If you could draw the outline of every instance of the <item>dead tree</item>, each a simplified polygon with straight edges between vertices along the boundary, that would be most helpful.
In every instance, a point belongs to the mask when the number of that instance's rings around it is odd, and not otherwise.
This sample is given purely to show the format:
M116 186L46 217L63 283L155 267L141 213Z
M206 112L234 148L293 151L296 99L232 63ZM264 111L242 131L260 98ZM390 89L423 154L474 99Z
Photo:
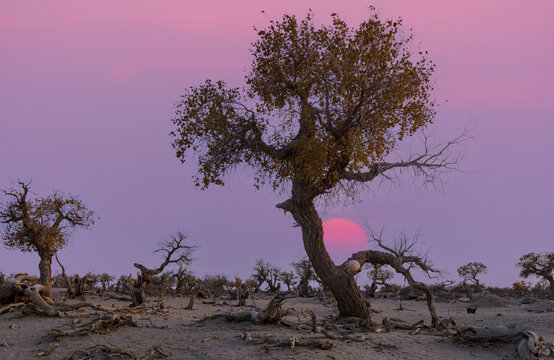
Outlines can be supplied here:
M226 320L232 322L236 322L249 321L255 323L270 324L274 324L281 320L282 312L281 306L286 300L284 296L279 293L270 300L262 310L256 311L248 311L230 312L224 315Z
M549 253L529 253L522 256L516 265L521 268L520 276L526 278L532 275L548 281L552 295L554 295L554 251Z
M364 264L369 263L381 266L388 265L398 273L402 275L409 285L425 294L428 308L431 318L433 327L440 329L446 326L437 314L434 304L434 298L429 286L421 282L416 281L410 272L414 268L419 268L431 278L433 273L437 274L441 271L435 270L429 260L423 256L416 255L415 249L417 242L417 238L410 240L403 233L392 248L384 244L381 233L377 237L374 233L371 236L374 242L385 251L368 250L355 253L346 261L340 266L347 272L353 275L360 272Z
M75 285L77 285L77 283L72 284L72 283L66 272L65 268L60 261L56 253L55 255L55 259L62 271L62 276L64 280L66 288L66 292L64 297L67 299L74 298L76 297L75 292L76 294L76 289ZM79 291L80 289L80 283L79 285Z
M280 291L280 286L281 286L280 282L281 280L282 272L277 266L271 265L270 264L269 270L268 279L267 277L268 291L271 293L275 293L279 291Z
M188 265L192 260L191 255L196 246L186 244L185 241L188 237L178 231L177 234L170 236L170 240L162 243L160 248L154 251L156 253L160 253L164 254L164 259L159 267L152 269L148 268L141 264L137 263L133 265L140 270L136 280L131 281L130 276L127 278L126 285L131 297L131 306L137 306L143 304L145 301L144 289L146 285L152 283L152 277L163 272L166 267L171 264Z
M65 195L58 192L43 198L31 198L30 182L18 181L18 187L2 191L8 201L0 206L0 225L3 225L1 234L6 247L27 252L36 252L40 258L39 268L40 274L40 283L46 287L45 293L48 298L52 296L51 289L52 285L51 272L52 256L66 244L73 230L78 227L89 229L94 223L94 212L86 207L82 201L71 195Z
M253 268L253 272L252 277L256 282L255 292L258 292L261 286L266 282L267 282L269 275L269 270L271 266L270 262L266 262L262 259L257 259L255 264Z
M464 283L468 282L472 282L475 286L480 287L480 281L477 277L488 272L487 266L479 262L471 262L459 267L457 271L459 275L464 281Z
M171 278L175 281L175 291L174 289L175 294L183 294L184 292L192 290L196 286L198 282L192 271L182 264L180 264L179 269L170 273Z

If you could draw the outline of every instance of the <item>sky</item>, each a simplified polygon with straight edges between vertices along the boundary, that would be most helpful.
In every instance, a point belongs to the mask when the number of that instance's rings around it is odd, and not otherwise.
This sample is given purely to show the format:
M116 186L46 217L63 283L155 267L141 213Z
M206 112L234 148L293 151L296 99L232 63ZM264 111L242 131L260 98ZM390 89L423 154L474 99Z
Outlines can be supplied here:
M224 80L240 87L251 60L249 49L257 34L252 27L262 28L285 13L303 16L311 9L317 22L327 24L333 11L354 27L369 16L368 7L373 4L382 19L403 17L406 32L412 29L416 41L437 65L435 98L441 102L433 130L436 140L448 141L469 125L477 135L463 147L462 171L447 174L440 189L426 188L406 175L398 185L376 183L356 201L319 208L322 219L345 218L364 226L365 232L382 230L390 240L401 232L421 234L422 248L448 278L457 279L456 268L470 261L483 261L490 269L483 283L506 287L518 279L517 259L526 252L554 251L554 166L552 161L554 125L554 26L550 20L554 10L553 1L470 0L302 1L107 1L31 1L7 0L0 2L0 188L8 188L18 179L32 179L34 192L45 195L57 189L76 195L97 212L99 219L91 231L78 230L59 255L69 273L107 272L119 275L134 273L133 262L155 267L161 260L152 252L160 242L179 230L189 235L190 243L198 246L192 267L198 275L219 273L247 277L258 257L285 268L304 255L299 228L293 226L293 218L274 207L287 196L265 188L254 190L249 169L241 168L229 177L226 186L202 191L193 187L194 163L181 165L170 146L171 118L183 90L208 78ZM0 248L0 272L37 272L38 256Z

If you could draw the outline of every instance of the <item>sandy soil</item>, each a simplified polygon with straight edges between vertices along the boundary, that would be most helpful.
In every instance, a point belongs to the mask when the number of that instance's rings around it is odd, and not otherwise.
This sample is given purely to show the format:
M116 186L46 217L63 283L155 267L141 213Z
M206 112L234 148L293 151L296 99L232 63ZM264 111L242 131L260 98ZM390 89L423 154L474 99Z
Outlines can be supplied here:
M452 338L434 335L424 330L413 336L409 331L396 330L388 333L365 333L367 340L363 342L347 342L340 340L332 340L334 347L329 350L305 348L272 348L268 351L261 345L256 345L241 341L240 332L248 332L252 337L271 336L284 340L292 335L307 339L325 339L322 334L313 334L308 330L300 330L270 325L255 325L247 322L239 323L230 323L217 319L194 323L208 314L240 310L240 308L223 305L204 304L198 299L194 310L184 310L189 300L185 297L168 297L164 300L168 314L148 314L135 317L140 327L122 327L108 334L61 338L56 341L59 345L46 359L61 359L72 354L75 349L111 343L131 351L140 357L153 345L158 344L171 353L170 359L392 359L510 359L515 358L514 346L510 344L482 346L455 343ZM457 324L478 326L515 324L526 325L540 331L546 341L554 344L554 301L540 300L532 304L520 304L520 300L507 301L492 297L475 302L478 308L476 314L466 314L467 302L437 303L437 309L440 316L453 318ZM56 326L71 323L77 318L92 319L97 315L96 311L75 311L62 318L33 315L21 316L20 310L0 315L0 359L36 359L38 354L52 343L46 332ZM427 325L431 321L423 301L403 301L404 310L398 311L399 300L375 299L372 305L377 312L373 316L373 321L380 323L384 317L402 319L409 323L424 319ZM318 315L318 323L337 315L334 306L322 304L317 298L294 298L287 300L284 309L291 307L296 309L309 308ZM93 296L88 301L112 307L125 307L128 303L104 297ZM255 304L262 307L267 300L257 299ZM297 323L296 317L290 316L289 321ZM309 324L309 319L301 319L304 323Z

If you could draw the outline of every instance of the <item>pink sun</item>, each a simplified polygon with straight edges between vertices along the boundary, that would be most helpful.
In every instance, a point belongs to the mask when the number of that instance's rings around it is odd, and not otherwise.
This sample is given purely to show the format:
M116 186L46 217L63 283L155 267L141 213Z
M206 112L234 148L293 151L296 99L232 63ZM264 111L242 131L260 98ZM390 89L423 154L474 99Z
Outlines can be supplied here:
M351 256L355 252L368 249L368 241L365 233L361 227L354 222L343 218L335 218L323 222L324 238L324 242L328 252L335 263L340 264Z

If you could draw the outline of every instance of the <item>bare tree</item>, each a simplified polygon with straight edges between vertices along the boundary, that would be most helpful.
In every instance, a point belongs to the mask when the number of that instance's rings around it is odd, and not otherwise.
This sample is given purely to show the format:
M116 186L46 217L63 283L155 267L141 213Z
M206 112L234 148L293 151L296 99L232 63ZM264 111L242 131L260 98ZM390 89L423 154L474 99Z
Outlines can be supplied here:
M137 306L144 303L145 299L144 289L146 285L152 283L152 277L163 272L166 267L171 264L188 265L192 261L191 254L197 247L193 245L189 245L185 243L187 236L178 231L175 235L171 235L169 240L161 243L161 247L153 252L157 253L161 253L164 255L164 259L159 267L152 269L148 268L141 264L137 263L133 265L140 270L136 280L130 281L130 275L125 283L131 296L132 306Z
M83 286L80 282L80 279L77 279L77 281L73 283L72 282L66 272L65 268L59 259L57 254L55 254L55 258L62 271L61 276L64 281L64 284L66 288L66 292L64 297L67 299L76 297L76 291L79 290L83 291Z
M268 289L270 293L274 293L280 291L281 284L280 283L282 275L282 271L277 266L271 265L269 268L269 273L267 281L268 287Z
M6 247L27 252L36 252L40 258L39 268L40 274L40 282L45 288L45 296L52 297L51 290L52 286L51 271L52 258L57 251L67 244L73 230L78 227L88 229L94 224L94 212L86 207L84 203L76 197L56 192L46 197L31 198L30 182L18 181L18 187L2 191L7 201L0 205L0 224L4 225L2 229L2 238Z
M411 272L414 268L421 270L431 278L440 273L440 271L434 268L432 264L426 256L417 253L418 235L411 239L402 233L396 240L392 246L388 246L382 241L382 232L379 234L371 234L372 240L384 251L370 250L361 251L354 254L342 265L343 270L351 274L356 274L360 272L364 264L369 263L381 266L387 265L394 269L397 273L401 274L411 287L425 294L428 308L432 321L432 325L437 328L441 328L446 326L437 314L434 304L434 297L430 287L423 283L415 280Z
M172 143L178 158L184 163L189 152L196 152L199 172L194 178L196 186L206 189L210 184L225 185L224 176L243 163L256 169L255 186L269 183L275 189L282 187L290 190L290 198L276 206L290 214L301 228L304 248L323 285L333 293L341 316L369 318L370 313L363 296L351 273L334 264L324 245L322 223L315 205L317 200L330 194L344 194L357 197L359 186L402 169L412 169L426 181L433 182L441 172L454 166L458 158L451 157L450 147L462 139L458 138L442 146L431 147L426 141L423 152L408 157L390 160L391 154L404 139L420 131L433 122L436 104L432 97L434 64L427 59L424 52L413 53L410 46L411 36L400 36L401 21L383 21L375 14L355 28L351 28L334 13L330 26L315 26L310 12L305 20L298 21L296 17L287 15L258 32L259 39L254 43L252 68L246 79L246 89L228 88L225 82L208 80L202 85L189 88L177 106Z
M471 262L459 267L457 270L459 276L463 278L465 283L469 281L473 282L478 288L480 285L480 281L477 277L488 272L487 266L479 262Z
M194 276L192 271L187 267L180 263L178 270L171 273L171 277L175 280L175 294L182 294L193 289L198 283L198 279Z
M520 276L526 278L532 275L548 281L552 294L554 294L554 252L549 252L545 253L529 253L522 256L516 265L521 268Z

